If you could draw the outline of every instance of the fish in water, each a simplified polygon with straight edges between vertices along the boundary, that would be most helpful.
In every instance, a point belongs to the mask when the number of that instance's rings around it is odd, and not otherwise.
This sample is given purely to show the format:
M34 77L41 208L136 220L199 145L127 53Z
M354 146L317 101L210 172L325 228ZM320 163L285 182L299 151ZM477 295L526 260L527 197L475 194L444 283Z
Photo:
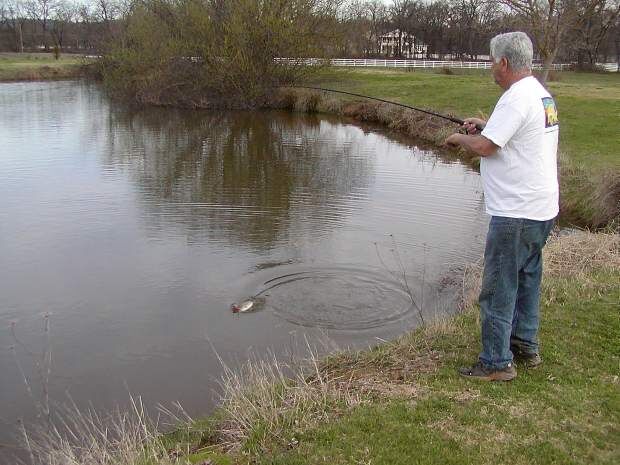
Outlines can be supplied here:
M254 307L255 301L251 299L249 299L237 304L233 304L231 305L231 309L233 313L244 313L252 311Z

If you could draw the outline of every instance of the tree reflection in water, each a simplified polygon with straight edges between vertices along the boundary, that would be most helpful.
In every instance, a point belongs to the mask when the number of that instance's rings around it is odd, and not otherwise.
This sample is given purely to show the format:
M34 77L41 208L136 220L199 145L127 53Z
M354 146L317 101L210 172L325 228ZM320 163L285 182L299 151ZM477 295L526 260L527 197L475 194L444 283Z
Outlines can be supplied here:
M360 149L347 141L348 136L344 126L311 116L291 114L284 112L225 112L221 113L150 108L137 112L115 109L110 111L108 163L117 169L128 170L138 184L150 229L158 230L164 221L180 225L190 241L217 240L261 249L270 248L291 234L291 227L299 233L321 234L338 225L352 206L347 197L368 190L371 178L373 158L352 152Z

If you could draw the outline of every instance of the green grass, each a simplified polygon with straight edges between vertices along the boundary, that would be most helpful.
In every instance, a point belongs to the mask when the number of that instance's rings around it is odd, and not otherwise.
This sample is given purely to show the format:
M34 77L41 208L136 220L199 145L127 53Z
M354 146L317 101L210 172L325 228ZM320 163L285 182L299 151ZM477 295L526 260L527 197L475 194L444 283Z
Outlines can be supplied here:
M409 398L379 399L357 408L335 420L306 431L291 432L300 443L294 450L277 450L259 458L257 464L371 464L376 465L509 463L514 464L612 464L620 462L620 320L619 316L620 294L620 271L590 274L586 286L582 279L554 278L546 283L543 308L542 335L544 365L534 370L519 370L519 377L511 383L491 384L462 379L455 372L455 367L476 359L479 344L476 338L478 327L475 314L470 313L457 319L454 332L427 341L428 349L441 355L441 367L433 373L414 376L408 381L419 385L420 395Z
M62 54L57 61L51 53L26 53L22 54L14 53L0 53L0 81L31 80L58 79L72 77L77 77L81 75L81 70L84 60L81 56Z
M453 114L461 117L489 115L502 91L493 81L489 70L455 70L455 75L445 75L438 70L408 71L361 68L336 68L324 71L317 77L316 82L324 86L391 100L415 106ZM556 99L561 120L560 149L571 157L572 161L603 169L609 167L620 168L620 157L617 152L617 132L620 125L620 73L585 73L563 72L557 74L559 80L550 82L548 87Z

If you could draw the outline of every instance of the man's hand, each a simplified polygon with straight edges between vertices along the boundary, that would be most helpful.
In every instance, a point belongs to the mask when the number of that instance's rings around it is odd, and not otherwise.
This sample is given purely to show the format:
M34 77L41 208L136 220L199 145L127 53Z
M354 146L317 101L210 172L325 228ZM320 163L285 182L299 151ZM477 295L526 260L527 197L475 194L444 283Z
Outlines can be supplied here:
M454 133L446 138L443 144L452 147L456 147L460 145L461 145L461 138L462 134L456 133Z
M483 128L486 124L486 121L479 118L466 118L462 127L466 130L467 134L473 135L478 134L481 132L476 128L476 124Z
M447 137L444 142L445 145L452 147L460 146L475 153L480 156L485 157L494 155L497 151L500 148L491 141L483 136L479 135L469 135L456 133Z

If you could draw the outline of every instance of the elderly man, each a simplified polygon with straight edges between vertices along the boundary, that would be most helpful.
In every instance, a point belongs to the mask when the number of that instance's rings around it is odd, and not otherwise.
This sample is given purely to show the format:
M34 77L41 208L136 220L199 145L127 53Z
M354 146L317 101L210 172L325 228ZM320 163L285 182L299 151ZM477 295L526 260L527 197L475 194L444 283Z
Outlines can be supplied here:
M493 78L504 91L488 121L475 118L466 118L464 126L468 134L452 134L444 141L447 145L460 146L481 156L480 169L487 213L491 215L485 249L483 282L480 296L482 348L478 361L473 366L459 369L460 375L490 381L508 381L516 378L515 361L518 366L534 367L541 363L537 336L539 324L539 299L542 270L542 250L558 212L557 149L559 127L556 107L552 97L531 73L532 43L524 32L512 32L494 37L490 43ZM475 126L483 128L480 134Z

